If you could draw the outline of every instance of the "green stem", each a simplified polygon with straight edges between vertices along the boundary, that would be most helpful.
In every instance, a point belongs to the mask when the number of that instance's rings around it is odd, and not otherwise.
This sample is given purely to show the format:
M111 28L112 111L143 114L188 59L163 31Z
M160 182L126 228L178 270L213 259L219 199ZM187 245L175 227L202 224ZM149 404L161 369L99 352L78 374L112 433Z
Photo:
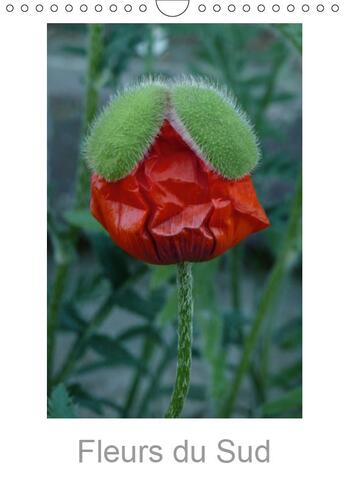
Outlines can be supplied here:
M145 74L147 75L151 75L154 73L155 59L153 51L154 42L153 35L153 29L151 25L148 26L147 37L147 51L144 60L144 66Z
M104 51L104 44L103 40L104 34L104 26L101 24L90 24L89 29L88 54L88 61L86 77L86 87L84 111L84 116L82 126L82 138L87 133L88 129L96 114L99 100L100 90L100 78L102 67ZM77 181L74 205L74 209L81 209L88 206L89 188L89 173L83 156L81 156L78 167Z
M273 96L275 92L277 85L277 81L281 70L284 64L285 59L282 55L278 55L274 62L271 75L267 83L265 91L261 99L258 103L258 111L256 115L255 126L258 133L260 133L262 126L263 121L267 108L271 102Z
M97 83L100 73L104 47L103 44L103 26L98 24L91 24L89 33L88 64L86 79L85 108L83 121L82 134L85 135L88 127L96 113L99 96L99 87ZM58 313L69 272L70 262L57 263L51 287L50 298L48 302L48 330L47 353L48 375L48 390L52 379L55 345L55 337L58 326ZM89 187L89 176L86 167L85 162L81 156L79 163L77 175L74 205L74 209L80 209L87 206ZM69 237L70 244L74 247L77 234L75 228L70 228Z
M165 372L171 361L175 359L176 354L175 339L172 344L165 345L163 351L161 358L153 372L148 385L144 393L137 409L136 418L141 418L146 417L149 405L156 392L159 391L163 376Z
M175 418L180 416L189 387L192 356L192 333L193 311L192 280L192 268L191 263L179 263L177 266L177 282L178 304L178 352L176 378L174 388L168 409L165 416L167 418Z
M251 355L256 345L257 339L264 323L267 314L275 298L286 271L290 263L291 255L293 254L300 228L302 201L302 176L300 175L297 184L287 231L280 254L269 277L259 304L257 313L250 332L245 341L241 358L235 374L232 387L221 411L221 417L232 417L239 389L245 375L250 367L251 361Z
M229 254L230 259L231 271L231 283L232 301L233 309L237 312L239 312L241 308L241 286L240 282L241 270L241 266L242 250L240 246L235 246Z
M243 252L243 247L237 245L233 248L229 254L230 259L231 287L231 301L233 309L240 317L241 311L242 306L241 293L241 279L240 281L242 265L241 267ZM255 391L257 397L261 400L263 399L263 388L261 383L261 379L253 365L250 365L250 372L251 380L253 384ZM240 325L238 331L240 343L243 344L244 340L244 334L243 327L244 326Z
M68 355L61 369L53 380L54 385L65 381L74 369L76 362L80 357L90 337L112 310L114 306L114 298L111 294L101 305L93 318L76 339L68 354Z
M55 273L54 280L48 304L48 311L47 350L47 363L48 379L52 378L52 374L54 351L55 343L54 339L56 330L58 326L58 316L60 300L63 293L64 287L65 282L68 270L68 263L62 263L57 265Z
M140 365L134 373L131 385L129 389L123 410L123 417L127 418L131 416L131 410L135 399L137 395L138 389L142 378L144 374L145 368L152 354L154 343L151 337L147 335L144 340L144 341L140 358Z
M272 334L274 319L273 320L275 309L274 305L268 318L266 327L263 332L263 336L262 345L259 355L258 374L259 379L259 383L261 387L260 392L261 393L260 398L261 403L266 401L268 382L269 377L270 359L271 350Z
M299 55L302 55L302 36L301 34L297 36L292 34L289 31L289 27L294 24L283 25L285 24L272 24L272 26L275 30L279 31L279 33L289 41L297 51Z
M85 349L85 347L90 338L100 325L108 316L118 302L116 292L110 294L100 305L92 319L88 324L76 338L60 370L52 380L53 385L60 383L66 380L74 370L77 362L80 358ZM140 276L145 272L145 268L143 268L126 280L118 290L119 293L134 282Z

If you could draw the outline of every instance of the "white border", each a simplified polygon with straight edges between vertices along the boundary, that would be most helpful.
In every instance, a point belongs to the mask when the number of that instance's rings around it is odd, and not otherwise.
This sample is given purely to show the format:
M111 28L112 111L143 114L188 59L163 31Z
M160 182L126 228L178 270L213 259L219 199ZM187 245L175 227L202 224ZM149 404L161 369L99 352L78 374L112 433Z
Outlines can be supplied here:
M185 23L198 21L199 23L220 22L303 22L309 19L331 19L343 15L344 7L342 0L212 0L189 0L189 7L180 16L172 17L165 15L157 9L156 0L33 0L3 0L0 6L0 13L10 19L24 18L28 22L34 18L48 22L112 22L116 23L149 22L154 18L156 22L164 23L175 22L181 22ZM157 0L168 4L180 2L186 3L186 0ZM43 11L36 11L36 5L43 5ZM87 11L80 11L80 5L87 6ZM112 5L117 6L115 11L109 10ZM199 10L200 5L206 6L206 10ZM146 5L146 11L141 11L142 5ZM288 10L291 5L295 6L293 11ZM319 5L324 7L323 11L318 10ZM332 10L338 6L338 11ZM264 11L261 10L264 4Z

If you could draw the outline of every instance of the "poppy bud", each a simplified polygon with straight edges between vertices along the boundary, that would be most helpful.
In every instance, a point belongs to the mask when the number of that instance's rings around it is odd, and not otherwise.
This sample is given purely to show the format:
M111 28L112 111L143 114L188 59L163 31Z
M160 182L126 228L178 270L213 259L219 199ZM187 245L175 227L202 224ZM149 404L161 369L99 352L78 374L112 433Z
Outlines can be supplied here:
M153 264L169 264L187 261L204 261L216 257L252 233L265 228L269 225L268 219L256 196L255 190L249 173L257 163L259 156L256 138L246 118L231 101L213 87L189 81L170 85L161 83L144 84L133 88L116 97L94 123L86 143L87 160L92 171L91 192L91 210L96 219L104 226L118 246L134 257Z

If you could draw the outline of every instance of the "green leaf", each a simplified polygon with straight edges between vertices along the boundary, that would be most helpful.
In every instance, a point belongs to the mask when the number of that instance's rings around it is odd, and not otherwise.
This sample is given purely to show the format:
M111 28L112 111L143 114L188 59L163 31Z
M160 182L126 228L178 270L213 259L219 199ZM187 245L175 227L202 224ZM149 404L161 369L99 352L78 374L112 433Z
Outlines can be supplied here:
M67 303L62 309L59 315L59 324L60 330L68 332L75 332L79 333L86 328L88 324L86 320L81 317L73 304Z
M300 316L296 318L291 320L280 328L277 332L275 336L275 342L281 349L288 350L296 348L300 346L302 342L302 320Z
M167 325L176 321L177 319L177 312L178 308L177 299L177 292L176 287L171 288L167 299L163 305L157 316L156 321L159 326L163 327Z
M105 233L104 229L92 215L89 210L69 210L64 213L64 219L71 225L86 232L99 233Z
M75 407L69 394L64 384L59 384L54 388L48 401L48 418L72 418L76 417Z
M48 213L47 218L48 230L49 242L51 243L53 250L54 260L56 264L61 264L65 265L73 259L74 251L73 247L68 237L68 233L66 229L66 226L62 225L57 216L55 211L53 211L48 205Z
M209 366L209 385L211 397L217 406L223 396L226 383L226 356L223 347L223 321L218 303L215 285L217 281L216 277L219 265L219 260L215 259L204 263L199 263L194 268L194 280L195 320L201 333L202 342L201 349L202 354Z
M109 407L120 414L122 413L122 407L114 402L112 402L107 399L98 397L88 392L78 384L74 384L69 386L69 390L73 396L73 398L79 403L77 404L86 408L100 416L104 415L103 407Z
M111 361L116 361L116 364L123 364L130 365L137 364L136 358L123 346L117 340L102 334L96 334L90 338L89 344L92 349L100 355L107 359L110 359ZM114 366L114 362L112 363Z
M281 387L285 388L289 387L290 388L301 384L302 378L302 361L298 359L298 361L277 373L273 377L271 380L272 385Z
M77 278L75 288L74 295L72 299L74 303L74 301L84 301L90 304L90 301L97 300L100 298L102 298L109 293L109 283L104 277L101 271L95 273L91 272L86 274L83 270Z
M299 54L302 54L302 24L272 24L272 28L279 32L285 39L295 47Z
M267 417L280 417L286 415L289 411L294 410L300 410L302 406L302 389L303 388L299 387L292 390L280 397L274 400L265 403L261 406L261 410L262 416Z
M100 370L106 369L110 369L124 366L133 367L138 365L138 362L131 361L128 359L121 357L118 355L111 358L103 359L95 361L80 367L76 372L78 375L82 375L86 374Z
M78 56L83 57L86 55L86 51L85 47L79 46L74 46L67 44L68 45L64 45L59 49L65 53Z
M248 318L244 317L240 312L233 310L235 311L228 311L223 314L224 326L223 336L223 340L224 344L238 345L243 343L242 339L243 331L244 326L248 323Z
M158 288L167 283L171 281L172 277L176 277L176 265L168 265L164 266L152 266L152 270L150 284L150 289L153 290Z
M74 384L69 386L69 390L73 396L78 402L78 405L88 409L99 416L103 415L102 403L97 400L94 396L90 394L79 385L78 384Z
M132 326L128 329L115 337L116 342L123 342L128 340L135 339L142 336L150 336L151 339L158 344L162 344L162 339L160 335L156 329L150 325L144 325L140 326Z
M294 99L294 94L289 92L285 92L287 93L283 93L277 94L273 96L272 97L271 103L284 102L288 102Z
M149 296L148 298L144 298L131 288L127 288L125 289L119 290L114 299L116 304L120 307L129 311L137 314L149 320L153 320L161 308L164 302L165 294L165 290L163 289L154 290Z
M115 244L108 235L102 234L90 236L91 243L95 251L103 270L105 276L108 278L114 289L118 288L126 281L130 278L131 274L130 263L131 265L131 258L118 247Z

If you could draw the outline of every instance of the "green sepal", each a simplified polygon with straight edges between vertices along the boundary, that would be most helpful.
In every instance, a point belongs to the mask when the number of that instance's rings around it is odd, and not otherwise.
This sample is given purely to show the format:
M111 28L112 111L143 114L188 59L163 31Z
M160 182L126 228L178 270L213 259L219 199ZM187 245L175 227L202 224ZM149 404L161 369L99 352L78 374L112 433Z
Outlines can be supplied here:
M177 126L182 123L181 133L186 132L185 136L191 142L202 157L219 173L229 179L237 179L251 172L257 163L260 155L255 134L246 118L236 107L232 101L212 87L185 82L187 83L174 85L171 95L171 102L176 114Z
M157 136L165 118L169 120L192 149L216 172L229 179L238 179L251 172L259 160L260 154L255 134L245 115L237 108L234 102L211 85L190 80L170 84L153 81L130 88L114 98L96 120L91 128L85 144L85 154L89 168L109 181L114 181L129 175L144 157Z
M117 180L130 174L151 146L163 122L167 100L167 88L159 83L139 85L124 92L113 99L95 121L85 142L85 150L86 160L90 170L100 175L109 181Z

